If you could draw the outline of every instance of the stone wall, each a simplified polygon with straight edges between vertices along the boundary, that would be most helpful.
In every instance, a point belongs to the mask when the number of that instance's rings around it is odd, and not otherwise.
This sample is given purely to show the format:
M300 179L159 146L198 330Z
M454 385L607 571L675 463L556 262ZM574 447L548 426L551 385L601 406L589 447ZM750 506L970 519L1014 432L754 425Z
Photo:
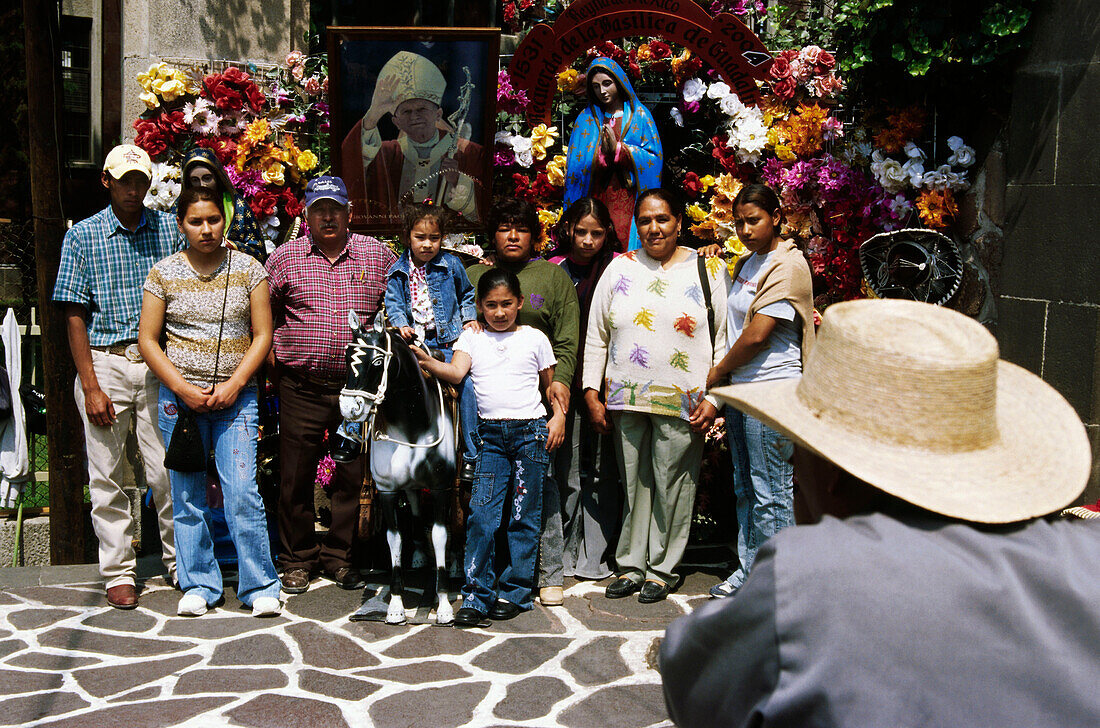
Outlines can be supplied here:
M123 137L133 139L134 132L130 124L146 107L138 98L141 91L134 79L151 64L162 58L178 58L282 63L287 53L294 49L305 49L305 36L308 26L309 0L134 0L123 0L123 26L122 31Z
M1081 502L1095 502L1100 495L1100 243L1100 163L1095 144L1096 113L1100 108L1100 4L1093 0L1054 0L1042 4L1035 18L1032 47L1015 75L1005 155L1005 239L997 277L998 335L1003 357L1036 373L1062 393L1085 422L1093 449L1093 475Z

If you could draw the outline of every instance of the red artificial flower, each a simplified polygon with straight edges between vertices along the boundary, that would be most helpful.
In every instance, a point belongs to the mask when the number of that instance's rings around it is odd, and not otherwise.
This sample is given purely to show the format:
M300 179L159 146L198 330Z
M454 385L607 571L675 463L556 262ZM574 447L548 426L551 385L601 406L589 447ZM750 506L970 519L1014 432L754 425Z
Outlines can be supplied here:
M233 140L226 137L203 137L197 143L198 146L210 149L215 152L220 162L224 165L228 165L235 162L237 149L237 145Z
M134 121L133 126L137 133L134 140L135 144L144 150L152 159L156 159L166 152L172 140L155 121L140 118Z
M282 190L281 196L283 200L283 206L287 215L291 217L296 217L302 213L303 205L294 192L289 186Z
M792 71L789 60L781 56L775 58L767 74L767 78L776 81L791 76Z
M818 55L818 60L817 58L818 65L824 67L825 70L829 70L835 67L836 62L834 56L827 51L823 50Z
M169 111L164 110L156 119L157 124L165 134L173 138L178 135L187 131L189 126L184 120L184 114L181 110Z
M664 74L668 72L670 68L669 62L666 60L652 62L649 66L649 69L655 73Z
M517 29L516 22L517 11L515 3L508 2L504 4L503 11L503 19L511 27L512 31Z
M686 173L683 183L683 188L685 193L689 198L693 199L697 198L702 191L702 184L697 173L692 171Z
M626 70L633 80L637 81L641 79L642 75L641 69L638 63L633 60L629 60Z
M670 44L659 40L649 43L650 52L655 60L660 60L670 58L672 54Z
M788 101L794 98L797 88L797 83L793 77L787 76L772 83L771 89L773 94L782 100Z
M278 195L274 194L265 188L260 190L252 198L249 203L252 210L258 219L264 219L277 213L277 207Z
M528 10L534 6L534 0L520 0L520 10Z

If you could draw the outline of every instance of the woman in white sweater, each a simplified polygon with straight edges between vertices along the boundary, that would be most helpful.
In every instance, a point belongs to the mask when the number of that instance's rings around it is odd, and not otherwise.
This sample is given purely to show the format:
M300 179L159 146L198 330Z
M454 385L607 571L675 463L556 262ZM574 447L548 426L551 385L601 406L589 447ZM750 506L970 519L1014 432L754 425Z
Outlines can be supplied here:
M619 257L607 267L594 292L586 338L582 384L594 428L601 432L614 432L619 463L626 491L623 528L616 551L617 579L605 590L608 598L622 598L638 591L640 603L660 602L679 584L675 572L687 544L705 434L718 412L713 399L706 396L706 375L726 351L725 302L729 281L723 261L702 262L693 250L678 245L684 205L672 192L656 188L641 193L634 214L643 247Z

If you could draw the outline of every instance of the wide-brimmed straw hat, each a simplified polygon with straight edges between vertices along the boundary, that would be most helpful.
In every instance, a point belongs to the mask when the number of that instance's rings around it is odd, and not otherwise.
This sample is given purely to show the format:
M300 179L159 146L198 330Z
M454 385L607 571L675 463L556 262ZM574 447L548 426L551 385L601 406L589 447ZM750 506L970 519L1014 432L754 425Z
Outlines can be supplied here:
M1027 370L998 359L998 346L992 335L978 323L957 312L922 303L897 300L866 300L835 304L828 309L801 379L724 386L713 393L874 487L935 513L974 522L1009 523L1048 514L1070 504L1084 490L1091 467L1091 452L1085 429L1072 407L1058 392Z

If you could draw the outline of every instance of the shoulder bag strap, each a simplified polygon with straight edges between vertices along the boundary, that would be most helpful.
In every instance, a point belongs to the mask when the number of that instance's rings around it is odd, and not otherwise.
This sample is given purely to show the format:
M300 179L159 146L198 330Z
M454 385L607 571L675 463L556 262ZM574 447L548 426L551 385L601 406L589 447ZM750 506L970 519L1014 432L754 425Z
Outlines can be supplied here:
M697 255L697 264L700 281L703 292L707 314L709 331L712 348L712 350L716 339L715 322L715 314L712 303L712 293L708 274L706 268L706 261L702 255Z
M232 256L232 249L229 249L227 256L226 282L225 289L223 296L223 305L219 325L219 332L216 353L215 366L213 371L211 387L215 387L217 383L217 379L220 360L220 349L224 325L224 318L231 272Z

